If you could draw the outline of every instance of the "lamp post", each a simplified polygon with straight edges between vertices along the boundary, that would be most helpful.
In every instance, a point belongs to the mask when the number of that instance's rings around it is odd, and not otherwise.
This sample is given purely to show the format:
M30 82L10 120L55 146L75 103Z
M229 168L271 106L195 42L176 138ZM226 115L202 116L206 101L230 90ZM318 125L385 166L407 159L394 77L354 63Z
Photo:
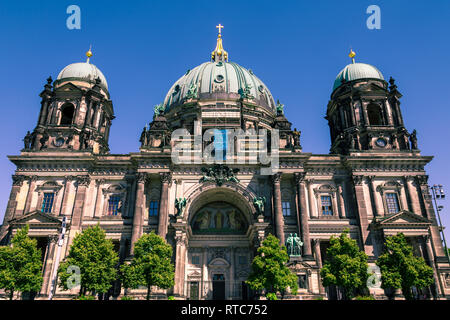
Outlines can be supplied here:
M450 263L450 259L447 246L442 224L440 216L440 212L443 208L443 206L438 204L437 200L441 200L445 199L445 194L442 185L438 185L434 184L430 189L432 190L432 195L436 209L437 214L439 222L440 232L442 234L442 238L444 243L445 251L445 253Z

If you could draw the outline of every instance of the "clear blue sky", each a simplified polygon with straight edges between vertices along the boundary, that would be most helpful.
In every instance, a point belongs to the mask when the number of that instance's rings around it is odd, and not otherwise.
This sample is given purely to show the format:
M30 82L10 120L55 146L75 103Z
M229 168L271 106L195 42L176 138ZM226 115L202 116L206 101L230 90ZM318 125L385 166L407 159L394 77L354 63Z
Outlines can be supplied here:
M5 156L18 154L23 145L22 137L35 127L40 107L39 95L48 76L55 78L63 67L74 62L86 61L84 54L92 43L94 55L91 61L100 68L107 78L116 116L111 129L110 146L112 153L138 152L140 132L145 123L151 120L154 106L163 100L172 83L190 69L209 59L215 44L217 23L224 25L223 33L224 47L229 53L230 60L252 70L270 89L275 98L285 104L285 113L294 126L302 131L302 145L305 152L328 153L330 144L329 130L324 116L335 76L350 61L347 55L351 46L357 52L356 60L374 65L380 69L386 79L393 75L402 94L402 108L406 126L409 131L417 129L420 149L423 155L434 155L435 159L427 167L431 184L440 183L447 187L450 195L449 149L450 135L449 81L450 67L449 59L450 1L230 1L58 1L1 1L0 6L0 38L2 45L0 52L1 75L0 80L1 103L0 132L1 136L0 167L0 220L2 220L9 195L14 167ZM66 7L76 3L81 9L81 30L69 30L66 26ZM381 30L369 30L366 26L366 8L374 3L381 8ZM450 205L443 210L444 224L450 225Z

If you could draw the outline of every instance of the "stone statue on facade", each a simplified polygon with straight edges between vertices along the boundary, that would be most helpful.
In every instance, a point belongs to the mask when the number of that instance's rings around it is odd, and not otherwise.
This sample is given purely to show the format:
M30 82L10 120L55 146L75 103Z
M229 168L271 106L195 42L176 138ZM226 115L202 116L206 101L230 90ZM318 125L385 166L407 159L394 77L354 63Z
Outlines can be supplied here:
M250 91L252 87L248 84L246 84L244 88L240 88L238 91L238 92L240 95L241 99L246 99L250 100L255 98L252 96Z
M187 202L186 198L179 198L175 199L175 207L177 211L176 216L179 217L183 217L183 212Z
M203 175L199 182L215 181L218 186L220 186L225 182L239 182L239 179L235 176L239 169L232 169L225 165L219 164L215 164L211 167L205 167L201 168Z
M292 232L286 240L286 244L287 252L290 257L300 257L301 255L301 248L303 245L302 241L301 241L300 237L298 237L296 233L292 234Z
M189 88L186 95L186 99L193 99L197 98L197 85L194 83L192 83Z
M417 137L417 133L415 129L414 129L412 133L411 133L409 138L411 143L411 149L413 150L417 150L418 148Z
M294 146L296 147L300 147L300 136L301 132L299 130L298 132L296 128L294 128L294 132L293 130L292 134L294 142Z
M284 104L281 104L279 100L277 100L277 105L276 107L277 115L283 115L284 113Z
M254 197L253 203L256 209L258 215L262 215L264 214L264 210L266 201L266 198L264 197L256 197L255 199Z
M44 132L41 138L40 137L40 141L41 147L40 145L40 150L47 148L47 144L46 146L48 139L49 141L49 134L48 136L47 132Z
M26 150L30 150L31 148L32 140L32 136L30 132L31 131L27 131L27 133L23 140L24 142L24 149Z
M156 116L158 116L163 114L165 110L164 104L163 103L156 105L154 108L155 117Z

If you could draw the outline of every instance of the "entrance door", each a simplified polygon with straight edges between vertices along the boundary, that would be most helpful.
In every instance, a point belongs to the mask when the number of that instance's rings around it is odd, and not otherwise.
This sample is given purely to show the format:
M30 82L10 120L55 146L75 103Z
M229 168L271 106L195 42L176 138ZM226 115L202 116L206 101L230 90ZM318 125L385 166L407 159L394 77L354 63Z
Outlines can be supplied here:
M225 300L225 279L223 274L214 274L213 277L213 300Z

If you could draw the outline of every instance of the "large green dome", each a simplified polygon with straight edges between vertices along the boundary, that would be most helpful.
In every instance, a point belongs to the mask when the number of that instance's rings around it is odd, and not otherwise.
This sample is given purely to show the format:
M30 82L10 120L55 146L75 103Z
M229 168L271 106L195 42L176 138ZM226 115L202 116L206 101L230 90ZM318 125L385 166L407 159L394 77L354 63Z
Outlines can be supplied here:
M333 88L333 92L337 88L342 84L342 80L345 79L345 81L351 81L361 79L375 79L384 80L382 73L375 67L371 65L363 63L351 63L344 68L337 76Z
M165 98L164 105L166 112L175 106L180 105L191 98L202 100L237 100L241 98L242 93L246 88L252 99L250 100L259 105L274 111L276 108L273 97L269 90L261 80L257 77L252 72L233 62L219 61L213 61L211 62L206 62L190 70L172 85Z

